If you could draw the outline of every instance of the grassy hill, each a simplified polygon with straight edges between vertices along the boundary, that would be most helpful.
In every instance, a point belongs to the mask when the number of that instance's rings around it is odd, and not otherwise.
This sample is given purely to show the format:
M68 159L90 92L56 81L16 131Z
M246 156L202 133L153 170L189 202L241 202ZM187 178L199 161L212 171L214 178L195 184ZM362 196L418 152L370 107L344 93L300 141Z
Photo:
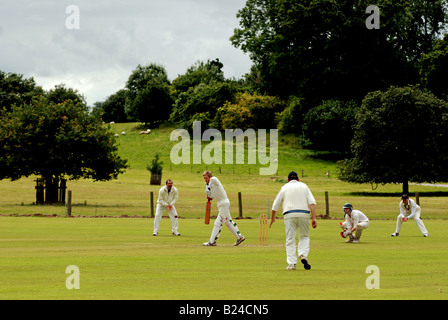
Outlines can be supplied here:
M150 192L154 193L155 202L160 186L150 186L150 173L145 168L158 151L163 162L162 184L168 178L172 179L180 194L177 210L181 218L202 218L205 210L205 198L202 172L207 169L212 171L221 181L226 189L231 202L231 215L238 217L238 192L242 192L243 216L254 218L263 213L267 213L278 191L286 181L288 173L293 169L300 174L301 180L309 185L318 203L317 211L318 215L325 215L325 192L329 192L330 217L343 218L341 206L348 201L372 218L395 219L402 185L385 185L373 190L371 185L348 184L336 179L336 165L334 161L320 159L316 152L299 148L294 138L289 136L279 136L278 173L272 176L259 176L259 169L268 165L247 164L247 150L244 164L173 164L170 159L170 151L177 142L170 141L170 136L175 127L164 127L153 129L149 135L140 135L141 127L138 123L110 124L112 131L120 135L118 139L120 155L129 161L130 168L116 180L105 182L94 182L90 180L68 181L68 188L73 193L73 216L150 216ZM57 205L37 206L33 204L35 200L34 180L36 176L14 182L8 181L0 181L0 214L7 215L15 214L20 215L32 214L55 215L65 215L65 206ZM411 186L411 192L419 192L423 218L446 218L447 189L424 186ZM203 142L202 148L210 143Z

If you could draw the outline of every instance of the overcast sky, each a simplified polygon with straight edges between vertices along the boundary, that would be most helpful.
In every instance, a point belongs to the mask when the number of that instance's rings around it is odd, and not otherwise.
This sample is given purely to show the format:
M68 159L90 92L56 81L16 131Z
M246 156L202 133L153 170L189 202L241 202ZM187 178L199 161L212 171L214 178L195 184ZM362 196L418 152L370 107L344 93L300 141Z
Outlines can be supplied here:
M38 85L47 90L61 83L78 90L86 97L89 105L97 101L101 101L125 86L128 77L138 64L144 65L153 62L164 65L171 81L183 73L198 60L205 61L218 58L224 65L225 78L235 77L239 78L250 70L251 60L241 50L232 46L229 40L239 23L236 17L237 11L245 6L245 0L54 0L22 0L6 1L2 0L0 6L0 71L23 74L26 78L33 77ZM79 29L69 29L76 26L75 11L66 11L71 4L79 8Z

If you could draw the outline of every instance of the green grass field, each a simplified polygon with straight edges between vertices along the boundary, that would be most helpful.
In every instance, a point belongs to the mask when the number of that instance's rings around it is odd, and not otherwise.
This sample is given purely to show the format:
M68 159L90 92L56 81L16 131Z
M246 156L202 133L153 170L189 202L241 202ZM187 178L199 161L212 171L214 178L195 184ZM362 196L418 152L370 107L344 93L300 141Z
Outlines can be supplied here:
M316 153L298 148L291 137L279 137L279 173L274 176L259 176L257 164L174 165L170 163L170 151L175 142L168 141L172 128L161 128L152 131L150 135L140 135L136 124L114 124L111 129L116 133L127 132L118 138L120 155L129 160L130 168L116 180L105 182L94 182L90 180L68 181L68 187L73 193L73 218L65 218L65 207L61 205L35 206L34 176L16 181L0 181L0 299L202 299L284 300L307 299L446 299L448 288L447 216L448 188L411 185L411 192L419 192L423 219L431 236L423 239L413 221L406 222L398 239L389 237L395 228L401 185L385 185L373 190L371 185L348 184L336 180L336 162L316 158ZM317 201L317 215L325 215L325 191L330 193L330 216L334 219L343 219L342 205L349 201L371 219L370 228L364 231L361 244L346 244L340 236L337 220L318 220L318 228L311 231L310 270L286 271L283 221L279 219L269 231L269 245L264 247L259 246L259 214L265 214L292 169L298 172L311 189ZM240 229L247 239L240 247L233 247L234 239L224 226L218 247L203 247L202 243L208 240L213 225L204 226L205 197L202 173L207 167L220 178L230 199L232 217L238 217L238 192L242 193L244 219L237 221ZM163 179L172 178L180 196L176 207L180 217L180 237L170 236L170 219L162 219L160 235L153 238L149 201L151 191L157 199L158 186L149 186L150 174L144 167L159 151L164 164ZM79 266L81 289L68 291L65 284L68 275L65 271L69 265ZM380 271L380 289L366 289L366 267L376 265ZM38 217L34 215L46 215L55 217ZM211 214L216 214L215 203ZM137 218L118 218L122 216Z
M317 229L311 230L311 249L309 259L313 269L307 271L300 267L294 271L286 271L283 220L278 220L268 232L268 246L259 246L259 222L254 219L238 220L239 228L248 239L238 247L233 247L234 237L224 228L217 247L203 247L201 243L208 239L212 228L199 219L181 219L180 224L181 237L172 237L169 219L162 219L160 236L152 237L153 218L123 219L101 218L79 219L24 217L0 217L0 299L119 299L242 300L348 299L446 299L448 292L448 254L446 229L448 221L424 221L431 234L429 238L422 237L413 222L404 224L401 237L391 238L395 222L382 220L372 221L370 228L365 230L360 244L348 244L340 237L337 222L332 220L319 220ZM80 271L80 289L67 290L65 283L68 276L65 272L68 265L76 265ZM366 281L369 276L365 269L371 265L378 266L380 273L380 289L366 289Z

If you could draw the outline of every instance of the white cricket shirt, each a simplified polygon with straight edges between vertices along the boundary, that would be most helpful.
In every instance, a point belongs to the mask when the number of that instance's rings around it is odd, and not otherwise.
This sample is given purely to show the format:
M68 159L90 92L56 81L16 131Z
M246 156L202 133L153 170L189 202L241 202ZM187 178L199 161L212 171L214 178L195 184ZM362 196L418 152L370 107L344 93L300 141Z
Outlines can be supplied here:
M205 185L206 195L211 198L217 200L217 202L224 200L228 200L227 194L226 193L223 187L218 178L212 176L209 183Z
M281 203L283 202L283 214L285 219L292 217L304 217L309 215L310 210L308 205L316 204L315 198L313 196L308 186L300 181L295 180L291 180L281 188L274 201L272 208L273 211L278 211Z
M174 205L175 203L178 199L178 191L176 187L172 186L170 191L168 193L168 189L166 185L159 190L159 193L157 203L163 206Z

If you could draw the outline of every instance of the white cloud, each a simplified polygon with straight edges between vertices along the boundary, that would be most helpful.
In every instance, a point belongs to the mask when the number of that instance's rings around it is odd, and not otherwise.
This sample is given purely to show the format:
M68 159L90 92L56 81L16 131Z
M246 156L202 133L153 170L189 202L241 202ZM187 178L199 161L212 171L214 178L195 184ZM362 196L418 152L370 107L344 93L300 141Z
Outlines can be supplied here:
M251 63L249 58L240 50L233 47L229 40L234 28L238 28L237 11L245 6L245 0L126 0L97 0L93 1L81 0L64 1L37 0L31 1L17 0L2 5L0 13L0 71L24 74L27 77L33 76L38 84L47 89L61 83L78 90L85 95L89 104L103 100L124 86L129 75L138 64L158 63L165 66L171 80L182 74L198 60L219 59L223 63L226 77L240 77L249 71ZM77 5L80 10L80 30L69 30L65 27L68 15L65 11L68 5Z

